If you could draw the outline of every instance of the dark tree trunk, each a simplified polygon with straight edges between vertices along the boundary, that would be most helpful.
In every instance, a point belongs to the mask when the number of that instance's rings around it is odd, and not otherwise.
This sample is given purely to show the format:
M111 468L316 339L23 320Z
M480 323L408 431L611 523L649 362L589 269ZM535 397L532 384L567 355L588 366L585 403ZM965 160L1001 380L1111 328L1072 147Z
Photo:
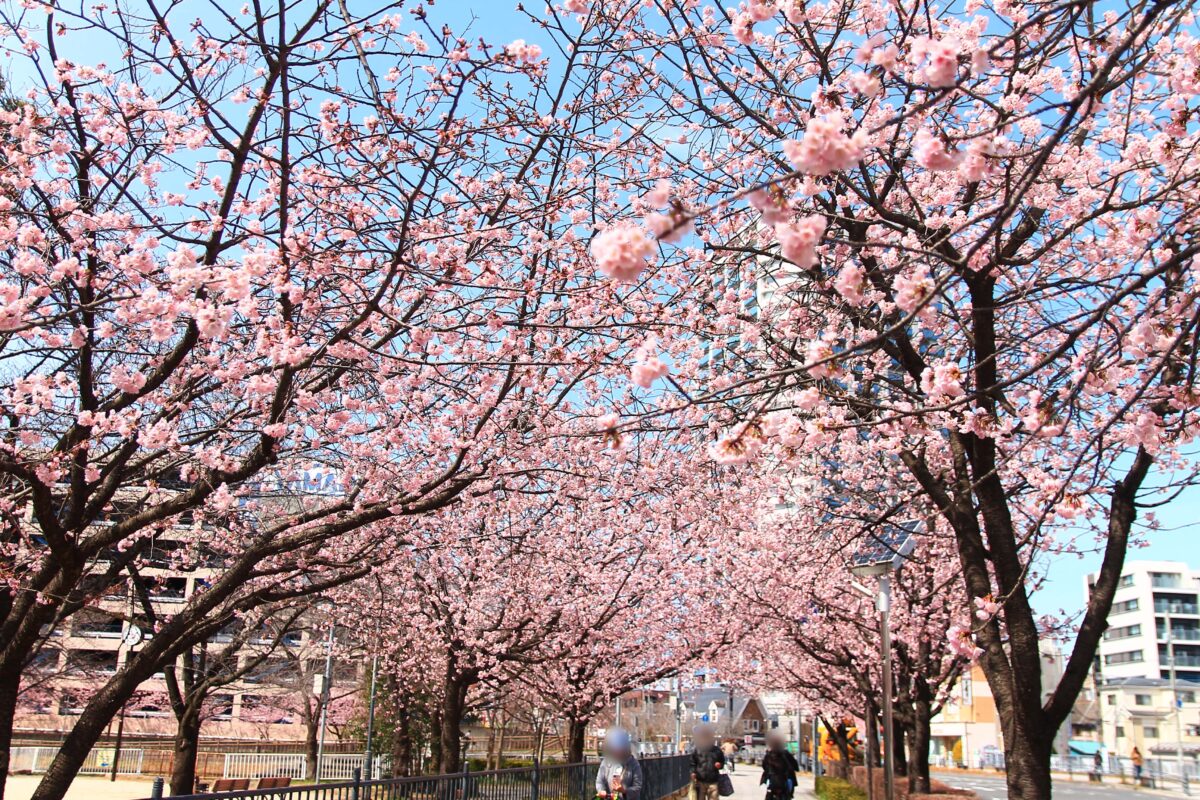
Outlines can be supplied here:
M318 751L318 733L321 710L320 705L321 701L318 697L315 705L308 705L312 710L305 721L305 751L307 776L315 780Z
M587 720L571 718L568 723L568 742L567 759L568 763L579 763L583 761L584 755Z
M452 665L447 672L442 708L439 740L440 744L440 774L453 774L462 771L462 735L461 726L465 714L467 694L473 682L472 676L458 671Z
M6 780L10 766L12 735L12 728L16 707L19 688L19 673L0 678L0 800L3 800Z
M72 729L65 737L55 757L32 795L30 800L61 800L70 786L94 745L123 704L130 698L141 682L154 673L143 664L140 669L122 671L109 680L88 702Z
M429 734L430 763L425 772L441 774L442 752L441 737L442 717L441 707L435 704L431 704Z
M409 702L407 698L401 698L396 705L396 712L392 743L392 772L394 777L401 777L413 774L413 758L414 754L411 716L409 708Z
M195 791L196 771L201 723L199 708L194 709L189 706L185 711L183 717L178 720L176 732L174 736L172 770L170 780L170 790L172 795L186 795Z
M930 793L929 756L931 733L932 701L930 688L927 681L919 674L914 677L915 696L913 706L913 724L910 732L911 750L909 776L909 785L910 793Z
M891 741L892 745L894 769L895 775L906 777L908 774L908 766L906 740L904 727L893 720L892 737Z
M1005 749L1007 785L1009 800L1051 800L1050 746L1034 737L1021 737L1011 740L1006 736L1004 741Z

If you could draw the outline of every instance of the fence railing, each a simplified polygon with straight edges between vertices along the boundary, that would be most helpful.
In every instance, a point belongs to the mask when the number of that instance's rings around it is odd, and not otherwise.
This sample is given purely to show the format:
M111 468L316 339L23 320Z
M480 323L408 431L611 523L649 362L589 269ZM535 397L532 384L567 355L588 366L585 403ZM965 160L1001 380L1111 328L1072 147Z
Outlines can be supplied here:
M40 774L47 770L58 751L59 747L25 746L11 748L9 772ZM116 752L114 747L92 749L79 770L79 774L90 775L110 775ZM142 774L144 750L136 748L122 748L117 763L117 773L127 775Z
M588 800L593 797L598 762L548 765L433 776L407 777L377 780L362 780L356 774L353 780L282 788L253 789L183 796L176 796L173 800ZM641 800L662 800L686 787L690 778L688 756L653 756L641 760L644 782Z

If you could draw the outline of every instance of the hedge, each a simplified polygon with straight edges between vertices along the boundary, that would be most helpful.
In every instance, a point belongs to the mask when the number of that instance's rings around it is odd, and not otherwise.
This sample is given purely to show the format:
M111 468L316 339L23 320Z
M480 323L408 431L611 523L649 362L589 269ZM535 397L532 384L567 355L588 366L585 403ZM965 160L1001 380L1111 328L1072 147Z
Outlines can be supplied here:
M815 794L823 800L865 800L866 793L848 781L843 779L822 776L817 778L815 784Z

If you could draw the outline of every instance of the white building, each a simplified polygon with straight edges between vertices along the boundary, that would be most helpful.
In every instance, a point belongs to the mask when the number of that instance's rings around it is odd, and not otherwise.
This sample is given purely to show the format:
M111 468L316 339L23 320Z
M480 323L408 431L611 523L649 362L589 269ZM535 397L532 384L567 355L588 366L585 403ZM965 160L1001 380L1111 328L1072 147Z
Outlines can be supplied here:
M1127 678L1165 679L1170 677L1170 653L1173 648L1177 681L1200 681L1200 572L1181 562L1141 561L1129 563L1120 578L1108 620L1108 626L1098 650L1098 667L1104 683ZM1089 594L1096 575L1089 575L1087 580Z

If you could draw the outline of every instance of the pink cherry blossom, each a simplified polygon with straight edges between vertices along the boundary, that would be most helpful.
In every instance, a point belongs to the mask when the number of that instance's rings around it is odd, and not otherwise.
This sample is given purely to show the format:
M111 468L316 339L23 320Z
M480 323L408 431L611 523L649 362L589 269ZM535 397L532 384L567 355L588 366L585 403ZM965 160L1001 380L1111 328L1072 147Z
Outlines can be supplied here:
M920 36L914 39L911 49L912 60L917 63L925 61L924 67L918 71L918 78L931 86L940 88L954 85L957 80L958 60L961 44L953 37L932 38L927 36Z
M643 229L635 225L626 223L607 228L596 235L592 242L591 253L599 271L603 274L619 282L633 282L650 263L656 254L654 240L648 237Z
M852 168L863 159L868 142L867 133L860 131L848 136L843 131L845 121L835 114L811 119L801 140L787 140L783 142L783 150L789 161L800 171L817 177Z
M816 249L826 229L826 219L819 215L807 215L793 223L781 222L776 224L774 230L780 245L781 252L786 259L805 269L812 268L816 262Z

